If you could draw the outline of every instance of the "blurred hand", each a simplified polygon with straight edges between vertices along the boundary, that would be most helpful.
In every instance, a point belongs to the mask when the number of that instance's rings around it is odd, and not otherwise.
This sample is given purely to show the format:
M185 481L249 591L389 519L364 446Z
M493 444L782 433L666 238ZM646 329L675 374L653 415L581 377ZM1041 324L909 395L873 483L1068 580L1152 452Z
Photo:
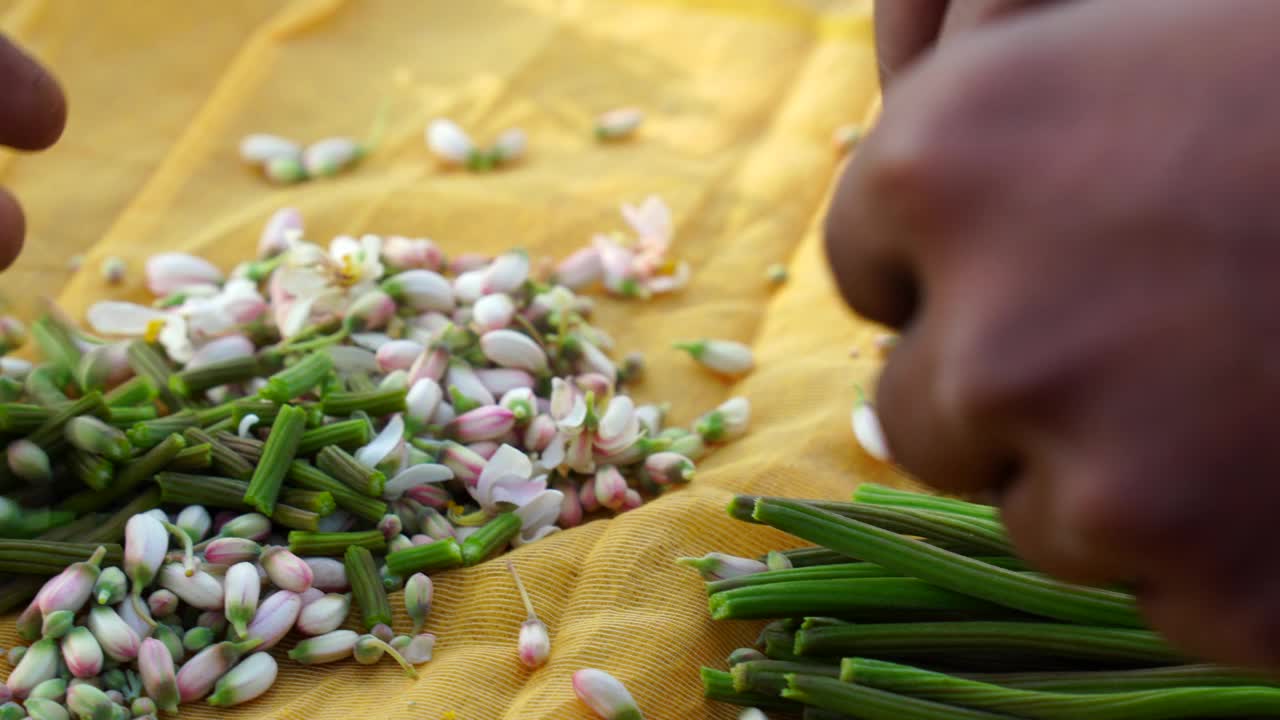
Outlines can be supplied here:
M56 81L42 67L6 38L0 36L0 144L20 150L39 150L51 145L59 138L65 123L66 107L63 95ZM12 195L0 189L0 270L10 265L21 250L25 228L22 212Z
M946 2L888 0L880 18L889 83L880 124L857 150L840 184L827 223L827 249L842 293L856 311L904 330L880 380L878 406L891 448L904 467L934 485L952 491L998 490L1010 533L1020 551L1039 568L1074 581L1135 583L1148 619L1178 645L1210 659L1280 669L1280 538L1273 529L1280 502L1280 444L1276 440L1280 375L1280 131L1280 55L1273 40L1280 29L1280 3L1270 0L1084 0L1060 3L987 3L1016 8L947 36Z

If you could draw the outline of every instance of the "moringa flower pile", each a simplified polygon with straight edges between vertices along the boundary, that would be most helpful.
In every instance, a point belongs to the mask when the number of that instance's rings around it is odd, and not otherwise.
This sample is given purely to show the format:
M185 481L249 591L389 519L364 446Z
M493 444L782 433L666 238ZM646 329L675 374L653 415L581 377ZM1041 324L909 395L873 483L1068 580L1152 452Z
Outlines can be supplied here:
M407 670L430 659L435 636L421 631L431 605L431 572L474 564L597 516L632 510L654 495L693 478L695 462L714 446L746 432L750 404L738 397L706 412L691 428L664 426L664 406L637 404L627 392L644 368L638 355L616 364L611 337L591 322L593 301L579 292L596 285L625 298L675 291L688 280L688 267L667 258L672 224L665 203L654 197L623 212L636 237L600 236L541 278L526 252L447 258L430 239L337 236L326 248L308 241L298 212L283 208L264 227L258 256L227 273L195 256L167 252L146 262L147 286L158 298L151 306L109 300L90 307L86 332L53 309L29 328L45 359L36 366L11 357L0 363L0 431L8 445L0 477L0 573L0 610L26 606L18 631L32 646L9 654L18 663L0 694L27 704L0 707L0 720L14 716L107 718L146 715L197 699L224 706L252 699L271 687L278 660L267 651L291 632L304 637L287 656L306 665L347 659L370 664L388 654ZM531 610L519 647L527 665L544 662L550 640ZM388 592L402 588L413 632L395 635ZM730 347L735 372L750 368L749 350ZM5 347L21 344L21 328L5 329ZM354 609L364 634L342 628ZM724 343L700 340L713 362Z

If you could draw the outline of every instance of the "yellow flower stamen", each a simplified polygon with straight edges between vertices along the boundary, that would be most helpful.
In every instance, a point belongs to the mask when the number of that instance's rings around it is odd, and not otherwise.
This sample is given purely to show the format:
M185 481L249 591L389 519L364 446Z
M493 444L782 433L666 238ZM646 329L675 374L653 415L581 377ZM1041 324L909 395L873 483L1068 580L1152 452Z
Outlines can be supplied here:
M166 324L165 320L157 318L149 321L144 332L144 340L148 343L154 343L158 340L159 336Z
M338 283L345 287L349 287L355 284L359 281L361 273L361 267L357 265L355 257L351 254L347 254L342 257L341 262L341 267L338 273Z

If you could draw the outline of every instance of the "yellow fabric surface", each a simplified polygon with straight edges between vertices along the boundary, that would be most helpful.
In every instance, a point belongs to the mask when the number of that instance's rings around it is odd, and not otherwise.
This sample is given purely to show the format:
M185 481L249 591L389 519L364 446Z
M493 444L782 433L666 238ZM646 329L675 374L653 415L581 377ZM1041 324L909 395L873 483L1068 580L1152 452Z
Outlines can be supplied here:
M701 461L697 481L632 512L556 535L512 554L554 638L550 664L530 673L515 660L514 642L524 612L501 562L439 575L430 630L439 636L434 660L411 682L388 660L373 668L344 663L307 669L285 662L275 687L261 700L227 711L184 705L183 718L396 718L469 720L591 717L571 693L570 676L581 667L602 667L625 682L649 718L736 718L735 708L703 702L697 669L752 641L759 623L711 623L699 579L672 558L715 550L751 555L795 541L727 518L723 507L733 491L843 498L859 479L885 479L888 473L857 451L848 423L856 382L869 383L879 362L872 326L858 323L838 301L827 274L820 241L822 207L839 162L829 144L833 128L865 117L876 92L869 0L742 0L599 2L592 0L437 1L389 0L219 0L215 2L0 0L0 24L59 74L70 99L70 123L63 141L48 154L0 158L0 182L18 194L29 216L29 247L3 279L3 291L27 314L38 295L54 295L77 317L97 298L146 299L140 266L148 255L164 250L198 252L226 268L252 254L264 218L283 204L300 207L316 240L346 231L432 236L450 253L525 247L536 255L564 256L596 232L622 228L616 205L655 193L669 201L677 222L674 254L692 263L693 283L677 296L646 303L601 301L599 324L614 334L622 351L645 350L649 370L638 397L672 402L672 422L685 423L734 393L751 398L752 432ZM337 134L363 135L384 98L389 100L389 129L381 146L353 173L289 188L271 187L237 162L235 143L248 132L275 132L306 140ZM530 134L528 158L512 169L482 175L443 171L427 154L421 137L427 119L451 116L483 141L514 125ZM734 385L699 370L669 343L704 336L739 339L754 346L759 369ZM590 137L595 114L624 104L642 107L649 115L636 140L602 147ZM97 273L101 258L126 258L131 271L122 287L107 287ZM787 262L791 282L771 289L764 269ZM65 262L77 251L89 254L84 270L73 276ZM0 644L14 643L11 621L3 623Z

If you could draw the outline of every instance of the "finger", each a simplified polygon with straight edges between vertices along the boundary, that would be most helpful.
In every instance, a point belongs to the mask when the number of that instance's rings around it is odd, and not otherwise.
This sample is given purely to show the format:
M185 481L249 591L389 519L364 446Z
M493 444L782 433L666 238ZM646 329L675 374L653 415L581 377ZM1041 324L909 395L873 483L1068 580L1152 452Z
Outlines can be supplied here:
M951 3L941 27L940 40L944 41L955 35L1020 11L1056 4L1059 0L965 0L965 2Z
M25 222L23 214L17 202L12 195L0 188L0 270L8 267L17 257L22 247L25 230Z
M876 45L882 86L888 87L892 77L934 43L938 37L950 0L877 0L874 9Z
M35 61L7 38L0 36L0 96L0 144L24 150L38 150L53 144L61 134L65 124L66 110L65 98L56 80Z

